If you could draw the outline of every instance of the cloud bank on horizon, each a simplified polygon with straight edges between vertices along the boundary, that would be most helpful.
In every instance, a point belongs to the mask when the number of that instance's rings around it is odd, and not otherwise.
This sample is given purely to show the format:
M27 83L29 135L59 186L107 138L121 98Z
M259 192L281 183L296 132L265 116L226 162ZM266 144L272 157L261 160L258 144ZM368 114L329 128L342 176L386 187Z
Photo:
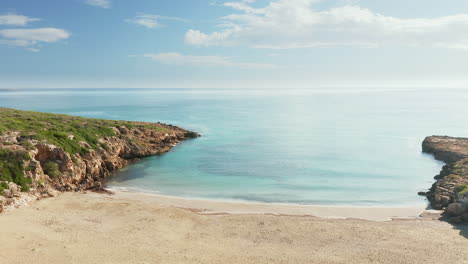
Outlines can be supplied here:
M202 56L184 55L179 53L173 52L168 53L150 54L145 54L141 56L148 58L161 63L171 65L199 66L222 67L235 67L245 69L273 69L278 67L272 64L250 63L236 62L232 61L230 57L214 56ZM138 57L133 55L130 57Z

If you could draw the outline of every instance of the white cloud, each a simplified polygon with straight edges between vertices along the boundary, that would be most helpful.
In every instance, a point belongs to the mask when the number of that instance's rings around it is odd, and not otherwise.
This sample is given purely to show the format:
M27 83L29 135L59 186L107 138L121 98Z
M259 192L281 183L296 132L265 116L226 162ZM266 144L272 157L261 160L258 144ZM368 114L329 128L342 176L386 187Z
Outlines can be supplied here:
M26 49L32 52L39 52L40 50L36 48L28 48Z
M71 34L62 29L54 28L37 28L35 29L8 29L0 30L0 36L5 37L3 38L25 41L48 42L56 42L60 40L67 39Z
M38 52L39 50L36 46L40 43L48 43L57 42L69 38L71 34L64 29L48 27L46 28L36 28L28 29L20 28L22 29L14 28L0 29L0 45L7 45L23 47L32 52ZM5 15L0 15L0 25L17 26L26 26L30 22L39 21L39 18L31 18L23 15L11 14L7 14Z
M86 2L85 3L89 5L104 8L110 8L111 6L111 0L86 0Z
M125 21L129 23L132 23L140 25L149 28L154 28L162 26L162 24L158 21L161 20L171 20L183 22L187 22L189 21L178 17L174 17L164 16L149 14L139 14L132 19L126 19Z
M232 67L248 69L273 69L278 67L272 64L250 63L236 62L232 61L230 57L214 56L203 56L183 55L179 53L161 53L157 54L144 54L143 57L148 58L161 63L171 65L178 65L201 66Z
M317 11L313 4L319 0L277 0L271 2L263 8L254 8L248 4L252 1L230 2L222 4L239 12L222 17L219 25L224 29L210 33L206 33L199 30L189 29L185 35L186 43L199 46L223 46L240 45L258 48L284 49L293 48L303 48L321 46L352 45L371 47L390 44L400 45L462 48L468 48L468 14L462 14L431 18L400 18L373 12L368 9L353 5L346 5L321 11Z
M157 22L157 17L153 15L137 15L135 18L131 19L127 19L124 21L131 23L137 24L148 28L155 28L159 26L160 25L158 21Z
M10 45L23 47L27 47L35 44L30 41L24 40L14 40L0 39L0 44Z
M35 18L31 18L26 16L14 14L6 14L4 15L0 15L0 25L19 26L26 26L29 22L33 22L38 21L41 19Z
M27 47L29 50L37 52L39 50L33 46L41 42L50 43L57 42L69 38L71 34L63 29L55 28L36 28L34 29L6 29L0 30L0 37L3 37L0 40L0 44L12 45L14 46Z

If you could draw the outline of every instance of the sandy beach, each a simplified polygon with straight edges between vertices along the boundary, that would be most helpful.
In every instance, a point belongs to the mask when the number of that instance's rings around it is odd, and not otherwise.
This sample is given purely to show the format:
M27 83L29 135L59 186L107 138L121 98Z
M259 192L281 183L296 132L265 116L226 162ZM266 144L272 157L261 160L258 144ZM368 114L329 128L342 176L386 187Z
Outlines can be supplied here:
M390 215L398 214L403 215L416 209L387 209L391 213L383 213L385 208L357 208L351 209L327 207L304 208L288 206L200 201L122 192L113 194L83 193L66 193L54 198L44 199L27 206L0 215L0 258L2 263L222 263L448 263L468 263L468 227L455 227L445 222L434 220L435 216L384 221ZM366 214L381 221L354 219L334 219L322 217L345 217L366 218ZM321 217L302 216L312 212Z

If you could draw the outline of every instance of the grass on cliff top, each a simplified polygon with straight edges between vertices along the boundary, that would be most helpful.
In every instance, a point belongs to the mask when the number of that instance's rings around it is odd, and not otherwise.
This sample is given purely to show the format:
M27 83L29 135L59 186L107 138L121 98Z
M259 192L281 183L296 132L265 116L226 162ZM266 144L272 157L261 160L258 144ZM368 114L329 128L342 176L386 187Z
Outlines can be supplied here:
M0 134L13 131L19 131L22 137L43 141L60 147L70 154L78 153L83 154L88 152L89 150L80 146L79 142L83 141L87 143L94 149L98 149L98 139L104 137L115 136L115 132L111 128L124 126L130 129L134 127L144 127L157 130L166 130L165 128L135 124L135 123L127 121L120 121L97 119L79 117L57 114L23 111L5 108L0 108Z

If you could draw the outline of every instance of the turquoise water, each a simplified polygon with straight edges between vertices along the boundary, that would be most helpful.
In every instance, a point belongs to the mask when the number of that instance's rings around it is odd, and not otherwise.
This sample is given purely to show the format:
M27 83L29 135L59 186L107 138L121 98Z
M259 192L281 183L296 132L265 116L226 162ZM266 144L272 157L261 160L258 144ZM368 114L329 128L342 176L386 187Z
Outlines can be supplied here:
M408 205L425 203L424 198L417 196L417 192L429 188L442 164L420 151L422 141L426 135L439 134L457 136L468 136L467 91L458 90L422 91L403 90L399 91L319 90L212 90L165 89L149 90L139 89L75 90L29 90L0 92L0 105L4 107L68 114L88 117L170 123L199 132L203 137L182 143L165 155L147 158L121 171L109 179L107 186L111 188L150 192L187 197L218 199L310 204L363 205Z

